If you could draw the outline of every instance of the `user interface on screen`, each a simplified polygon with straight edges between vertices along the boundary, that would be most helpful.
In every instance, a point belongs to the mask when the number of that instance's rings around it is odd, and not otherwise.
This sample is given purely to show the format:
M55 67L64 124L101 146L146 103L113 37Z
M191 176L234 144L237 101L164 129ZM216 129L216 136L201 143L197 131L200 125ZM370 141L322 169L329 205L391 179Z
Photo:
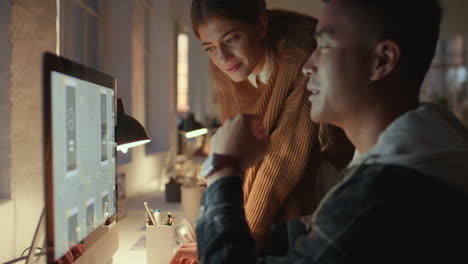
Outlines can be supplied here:
M55 246L54 257L58 259L77 243L81 241L90 233L106 220L104 216L116 214L115 188L116 184L115 179L115 151L114 126L116 119L114 110L115 98L114 90L106 87L53 71L51 78L52 125L53 195L54 242Z

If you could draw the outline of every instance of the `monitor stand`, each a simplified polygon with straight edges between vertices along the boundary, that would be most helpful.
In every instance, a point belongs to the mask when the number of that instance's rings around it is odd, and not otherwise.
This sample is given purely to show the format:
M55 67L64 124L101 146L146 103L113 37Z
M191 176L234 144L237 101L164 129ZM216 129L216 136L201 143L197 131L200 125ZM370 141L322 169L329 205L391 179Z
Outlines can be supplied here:
M45 228L45 207L42 211L33 239L26 262L26 264L32 264L45 263L46 261L46 249ZM40 241L42 241L42 247L44 254L42 254L36 255L36 250L35 250Z
M84 239L84 245L85 251L77 260L72 263L76 264L107 264L112 263L113 254L118 250L119 245L118 228L117 223L114 221L107 225L101 225ZM46 252L45 225L45 209L43 209L31 246L26 262L26 264L43 264L47 262ZM40 243L42 243L43 253L38 254L34 251Z
M84 245L85 251L73 264L103 264L112 263L112 259L115 252L118 250L119 244L118 227L115 221L107 225L101 225L84 239Z

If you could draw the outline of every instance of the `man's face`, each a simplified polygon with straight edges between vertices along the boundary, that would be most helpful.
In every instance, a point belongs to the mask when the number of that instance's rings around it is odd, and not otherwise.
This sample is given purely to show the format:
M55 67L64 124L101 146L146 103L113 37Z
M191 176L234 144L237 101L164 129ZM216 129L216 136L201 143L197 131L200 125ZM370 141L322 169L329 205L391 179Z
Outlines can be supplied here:
M353 21L353 17L342 3L342 0L332 0L325 8L319 20L316 31L317 47L303 68L303 73L310 78L306 88L311 94L309 98L311 102L311 117L314 122L321 123L330 123L341 127L356 116L362 114L363 107L369 100L369 95L371 67L371 59L372 49L365 33L361 32L357 22Z

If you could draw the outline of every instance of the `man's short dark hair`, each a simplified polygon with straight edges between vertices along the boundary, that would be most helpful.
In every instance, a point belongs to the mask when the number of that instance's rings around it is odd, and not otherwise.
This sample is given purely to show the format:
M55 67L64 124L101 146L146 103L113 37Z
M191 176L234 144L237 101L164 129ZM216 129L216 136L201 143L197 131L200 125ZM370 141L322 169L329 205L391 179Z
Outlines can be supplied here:
M339 0L352 12L353 18L357 20L359 25L365 25L365 29L370 28L381 40L390 39L396 42L400 48L400 66L406 80L411 82L409 85L416 87L413 96L418 96L420 87L429 68L434 56L439 36L442 11L438 0ZM324 0L325 4L337 0Z

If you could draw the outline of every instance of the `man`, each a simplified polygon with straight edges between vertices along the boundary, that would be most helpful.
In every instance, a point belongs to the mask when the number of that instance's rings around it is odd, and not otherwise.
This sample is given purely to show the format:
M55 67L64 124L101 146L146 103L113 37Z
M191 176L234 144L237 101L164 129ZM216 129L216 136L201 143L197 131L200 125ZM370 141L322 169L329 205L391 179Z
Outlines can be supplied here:
M432 60L439 34L441 11L437 0L329 0L318 23L316 38L319 46L302 69L309 78L308 89L310 94L312 121L332 124L342 128L357 150L355 157L344 173L341 182L328 193L317 210L308 236L298 240L295 249L283 258L265 258L258 262L267 263L468 263L468 169L468 132L454 116L447 111L431 103L420 104L418 100L419 89ZM268 147L268 139L252 125L256 119L250 116L239 116L225 124L212 139L212 153L215 157L214 168L206 172L209 187L202 198L201 215L197 225L198 255L201 263L256 263L254 244L245 221L242 206L242 169L260 161Z

